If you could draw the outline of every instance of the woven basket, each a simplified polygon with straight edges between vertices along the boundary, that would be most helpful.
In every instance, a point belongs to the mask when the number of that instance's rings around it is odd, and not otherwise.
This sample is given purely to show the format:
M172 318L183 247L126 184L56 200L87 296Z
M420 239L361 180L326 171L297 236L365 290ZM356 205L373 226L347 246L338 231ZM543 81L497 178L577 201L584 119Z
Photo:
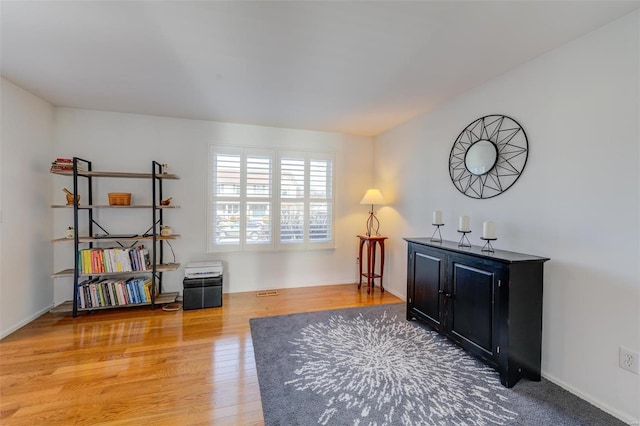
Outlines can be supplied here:
M108 193L109 205L119 205L126 206L130 205L131 201L131 193Z

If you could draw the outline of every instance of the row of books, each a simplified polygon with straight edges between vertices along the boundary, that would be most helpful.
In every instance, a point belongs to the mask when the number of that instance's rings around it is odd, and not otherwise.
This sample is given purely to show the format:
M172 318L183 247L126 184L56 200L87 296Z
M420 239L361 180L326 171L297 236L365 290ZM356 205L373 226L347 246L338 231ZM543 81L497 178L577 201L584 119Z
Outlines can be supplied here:
M121 272L144 271L149 270L150 266L149 251L142 245L132 248L99 248L83 249L78 252L79 269L82 274L93 274L115 272Z
M51 163L50 171L73 171L73 159L65 158L58 158ZM85 170L85 166L83 162L78 163L78 170Z
M151 303L151 295L152 279L147 277L138 277L140 278L118 279L86 280L78 284L78 306L82 309L88 309L92 308L120 306L132 304Z

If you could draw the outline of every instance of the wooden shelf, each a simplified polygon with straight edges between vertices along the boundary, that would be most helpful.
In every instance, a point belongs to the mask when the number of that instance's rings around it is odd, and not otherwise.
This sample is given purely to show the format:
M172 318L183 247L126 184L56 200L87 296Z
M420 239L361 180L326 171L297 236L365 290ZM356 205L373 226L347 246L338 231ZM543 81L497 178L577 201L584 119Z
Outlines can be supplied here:
M114 242L114 243L127 241L131 242L140 241L146 241L153 240L153 236L135 236L137 237L117 238L101 238L83 237L79 237L79 243L100 242L106 243L107 242ZM166 240L174 240L180 237L180 234L174 234L170 236L162 236L158 235L156 239L157 241ZM52 243L69 242L73 242L75 238L57 238L51 240Z
M150 209L155 206L149 205L130 205L126 206L118 205L79 205L77 209L83 209L106 208L120 208L129 209L133 208L146 209ZM157 209L170 209L181 208L177 205L172 205L166 206L158 205L154 207ZM69 208L73 209L74 205L51 205L51 208Z
M133 307L142 306L150 306L152 303L141 303L139 304L132 304L112 306L103 307L87 308L78 308L78 312L85 312L99 310L105 310L112 309ZM179 292L170 292L168 293L164 293L156 296L155 303L157 305L167 304L175 302L178 296ZM72 312L73 308L73 301L66 301L49 310L52 313L65 313Z
M141 173L119 172L91 171L78 171L77 176L94 177L101 177L124 178L135 178L148 179L153 178L153 173ZM179 179L178 175L172 174L155 174L156 178L161 179ZM63 171L50 171L50 173L65 176L73 176L73 171L69 170Z
M106 272L100 273L78 274L79 277L98 276L107 276L140 275L149 274L153 272L151 269L149 270L140 271L116 272ZM156 267L156 272L166 272L173 271L177 270L180 265L179 263L169 263L167 264L158 264ZM56 273L52 274L52 278L73 277L75 271L71 268L65 269Z

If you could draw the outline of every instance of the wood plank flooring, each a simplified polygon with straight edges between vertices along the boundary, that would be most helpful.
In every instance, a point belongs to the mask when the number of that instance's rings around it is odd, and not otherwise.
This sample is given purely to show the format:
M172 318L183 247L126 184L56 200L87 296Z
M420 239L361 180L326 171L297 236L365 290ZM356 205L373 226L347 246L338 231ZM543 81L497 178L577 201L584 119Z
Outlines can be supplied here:
M388 292L381 294L378 287L370 294L353 284L279 290L279 296L257 297L255 292L223 294L223 308L170 312L144 307L95 312L74 319L68 314L48 313L0 341L0 422L4 425L95 425L99 424L120 425L198 425L260 425L264 422L249 323L249 318L400 302L398 298Z

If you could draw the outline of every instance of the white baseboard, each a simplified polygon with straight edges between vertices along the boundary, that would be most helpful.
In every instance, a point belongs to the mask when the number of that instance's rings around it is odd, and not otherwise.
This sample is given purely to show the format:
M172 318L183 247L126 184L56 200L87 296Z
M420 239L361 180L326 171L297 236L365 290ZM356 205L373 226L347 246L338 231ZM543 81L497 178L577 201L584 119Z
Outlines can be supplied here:
M640 419L635 419L631 416L616 409L579 390L559 379L545 372L542 372L541 376L559 386L611 415L630 425L640 425Z
M306 283L286 286L282 286L270 288L265 288L257 286L248 286L245 288L232 290L226 287L223 289L223 293L233 293L252 292L257 291L280 290L298 288L305 288L312 287L325 286L342 285L349 284L358 285L352 280L337 281L333 280L328 282ZM182 288L180 292L182 295Z
M392 294L402 300L406 302L406 301L405 297L397 293L396 291L385 288L385 292L388 292Z
M0 334L0 340L7 336L36 319L37 318L51 310L53 308L53 304L52 304L39 311L33 314L29 317L10 327L6 330L2 330Z

